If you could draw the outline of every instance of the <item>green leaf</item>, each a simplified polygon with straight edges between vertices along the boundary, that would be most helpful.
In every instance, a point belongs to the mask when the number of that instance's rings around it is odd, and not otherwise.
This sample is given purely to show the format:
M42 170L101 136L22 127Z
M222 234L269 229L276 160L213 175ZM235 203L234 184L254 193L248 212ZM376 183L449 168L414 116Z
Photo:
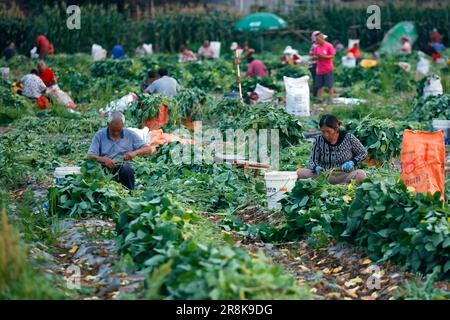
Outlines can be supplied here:
M87 202L84 201L80 203L79 206L82 210L84 210L88 209L89 206Z
M435 251L436 249L435 245L434 247L433 244L429 243L428 242L425 246L425 249L430 252Z
M144 262L144 265L147 266L152 267L156 266L160 264L166 260L166 257L163 255L157 254Z
M446 248L450 246L450 236L448 236L445 240L442 246L444 247L442 248Z
M382 230L381 230L377 232L380 236L384 238L388 238L389 234L393 231L390 229L384 229Z
M445 264L443 269L444 273L448 272L450 269L450 260L448 260Z
M303 207L307 204L309 199L310 199L309 196L305 195L302 199L298 204L299 207Z
M439 245L444 239L442 234L433 234L431 237L432 242L435 247Z

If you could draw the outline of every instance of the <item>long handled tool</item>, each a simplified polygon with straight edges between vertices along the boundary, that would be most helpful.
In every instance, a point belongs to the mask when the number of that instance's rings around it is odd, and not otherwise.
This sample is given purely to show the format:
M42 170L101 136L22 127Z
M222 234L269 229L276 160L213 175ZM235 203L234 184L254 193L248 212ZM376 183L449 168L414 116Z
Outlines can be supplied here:
M237 68L237 79L239 90L240 97L241 101L243 99L242 88L241 80L240 65L238 49L237 47L235 50L235 61Z

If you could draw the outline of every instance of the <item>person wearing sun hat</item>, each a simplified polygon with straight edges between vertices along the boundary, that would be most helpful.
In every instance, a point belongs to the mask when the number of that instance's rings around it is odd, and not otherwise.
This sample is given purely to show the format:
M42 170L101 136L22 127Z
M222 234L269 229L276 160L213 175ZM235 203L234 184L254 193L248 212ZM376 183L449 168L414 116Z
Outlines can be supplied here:
M297 50L293 49L291 46L287 46L283 52L283 56L281 58L282 63L286 63L287 62L291 65L293 66L298 64L299 63L301 59L299 55Z
M323 93L323 88L327 86L329 94L329 99L332 100L333 96L333 69L334 71L333 59L336 54L336 52L332 44L326 41L328 36L321 32L316 35L316 45L313 50L313 58L317 61L316 70L316 77L315 77L317 89L317 97L322 101Z

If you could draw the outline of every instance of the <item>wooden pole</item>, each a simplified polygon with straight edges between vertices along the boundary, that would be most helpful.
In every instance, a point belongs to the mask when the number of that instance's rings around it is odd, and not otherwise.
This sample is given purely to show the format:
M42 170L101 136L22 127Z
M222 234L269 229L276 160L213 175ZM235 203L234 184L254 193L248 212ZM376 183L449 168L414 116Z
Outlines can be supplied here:
M240 98L242 101L243 97L242 90L241 80L240 65L239 58L239 54L238 52L239 48L238 46L235 50L235 61L237 68L237 79L239 90Z

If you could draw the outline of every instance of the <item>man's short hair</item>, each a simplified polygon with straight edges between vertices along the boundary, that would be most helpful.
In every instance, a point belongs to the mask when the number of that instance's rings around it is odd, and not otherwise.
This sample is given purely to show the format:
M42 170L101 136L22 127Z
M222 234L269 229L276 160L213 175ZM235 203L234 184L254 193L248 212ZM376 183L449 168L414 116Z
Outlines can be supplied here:
M112 123L113 122L120 120L124 126L125 124L125 116L120 112L113 112L109 114L108 119L108 125Z
M167 69L165 68L160 68L158 72L160 76L161 77L170 75L169 74L169 73Z

